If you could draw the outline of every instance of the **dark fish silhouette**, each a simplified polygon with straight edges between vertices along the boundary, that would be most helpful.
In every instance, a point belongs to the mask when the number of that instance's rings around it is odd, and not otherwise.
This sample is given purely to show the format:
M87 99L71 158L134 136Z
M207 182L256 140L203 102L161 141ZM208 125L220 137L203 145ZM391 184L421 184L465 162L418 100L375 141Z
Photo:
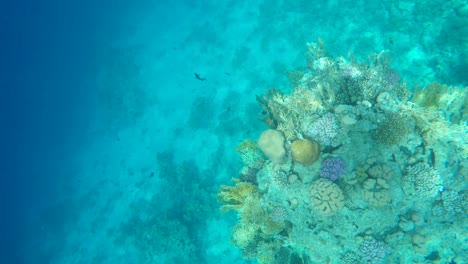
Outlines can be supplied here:
M197 73L194 73L196 79L201 80L199 81L204 81L207 79L202 77Z

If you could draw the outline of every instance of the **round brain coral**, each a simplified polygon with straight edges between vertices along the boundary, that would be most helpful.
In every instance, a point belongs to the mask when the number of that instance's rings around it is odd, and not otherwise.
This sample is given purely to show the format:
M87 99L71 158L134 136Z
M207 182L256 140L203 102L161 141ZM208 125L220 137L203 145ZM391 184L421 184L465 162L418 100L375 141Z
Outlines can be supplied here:
M319 147L317 143L309 140L302 140L298 139L300 140L295 140L291 145L292 154L295 161L296 161L305 165L310 165L312 164L318 159L319 155Z
M273 162L279 164L286 162L286 151L284 147L284 138L280 131L270 129L263 132L260 137L257 143L259 147L266 156Z
M321 179L316 180L310 190L311 198L311 205L316 212L322 215L326 216L331 215L335 213L343 207L344 203L344 198L342 190L340 189L338 185L327 179Z

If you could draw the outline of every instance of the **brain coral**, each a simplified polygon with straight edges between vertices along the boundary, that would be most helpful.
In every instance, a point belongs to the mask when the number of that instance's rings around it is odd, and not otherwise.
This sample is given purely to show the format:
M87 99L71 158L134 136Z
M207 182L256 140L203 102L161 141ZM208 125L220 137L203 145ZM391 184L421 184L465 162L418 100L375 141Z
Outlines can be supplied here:
M286 159L286 151L284 147L284 138L280 131L270 129L263 132L260 137L257 143L259 147L266 156L273 162L279 164L284 163Z
M380 178L375 179L369 178L363 184L363 195L366 200L372 205L377 206L383 206L389 204L391 201L391 194L389 189L390 187L386 179Z
M315 181L310 191L311 197L311 205L316 212L320 214L325 216L333 214L342 208L344 204L344 197L342 192L338 185L327 179L322 178Z
M310 165L315 162L318 158L319 154L319 147L317 143L309 140L304 139L306 140L296 140L291 144L291 148L294 160L305 165Z
M376 206L383 206L388 205L391 201L390 185L387 181L392 178L393 174L392 169L388 166L384 164L378 164L380 165L375 165L368 170L368 174L370 177L363 184L363 196L371 205Z

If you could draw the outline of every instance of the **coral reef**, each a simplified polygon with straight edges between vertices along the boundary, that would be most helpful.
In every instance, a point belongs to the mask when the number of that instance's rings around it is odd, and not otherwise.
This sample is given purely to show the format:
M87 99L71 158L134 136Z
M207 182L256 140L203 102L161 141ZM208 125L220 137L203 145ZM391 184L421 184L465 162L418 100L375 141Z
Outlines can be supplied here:
M368 63L361 63L352 58L332 58L325 50L322 42L308 44L307 67L289 73L292 91L289 95L275 88L256 98L262 109L263 122L271 128L261 135L257 143L245 140L237 149L244 164L235 186L221 186L218 197L224 211L235 210L239 216L233 232L232 242L241 249L244 258L264 263L422 263L439 258L462 260L466 244L459 234L466 231L468 204L466 178L468 165L467 88L450 87L435 83L412 92L396 71L390 67L389 53L385 51L370 56Z

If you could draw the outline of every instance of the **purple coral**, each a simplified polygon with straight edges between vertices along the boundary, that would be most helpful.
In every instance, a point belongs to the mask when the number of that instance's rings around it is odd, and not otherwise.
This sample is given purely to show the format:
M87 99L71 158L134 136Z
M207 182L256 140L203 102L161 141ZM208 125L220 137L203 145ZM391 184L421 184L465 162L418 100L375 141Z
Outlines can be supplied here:
M332 181L336 181L339 177L341 175L346 172L346 166L344 160L340 158L330 158L322 161L321 166L320 173L320 177L328 179Z
M331 145L331 141L337 134L337 127L335 117L332 113L327 113L320 118L314 123L312 124L311 135L313 137L321 143L325 145Z
M359 250L361 258L365 263L379 264L384 263L384 261L387 255L391 253L391 250L389 246L383 242L372 239L373 240L364 241L361 245Z

